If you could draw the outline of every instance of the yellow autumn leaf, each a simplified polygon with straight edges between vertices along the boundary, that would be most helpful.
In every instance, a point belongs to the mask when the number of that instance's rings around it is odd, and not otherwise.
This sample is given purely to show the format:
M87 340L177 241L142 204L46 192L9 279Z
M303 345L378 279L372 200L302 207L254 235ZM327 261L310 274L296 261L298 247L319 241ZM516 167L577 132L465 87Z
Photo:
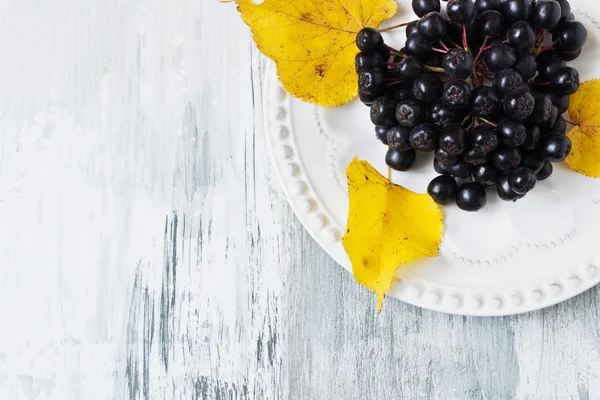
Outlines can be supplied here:
M580 173L591 177L600 178L600 80L595 80L586 81L582 83L578 91L570 97L569 115L572 121L575 125L567 135L572 140L572 151L565 161L569 167Z
M381 310L385 293L390 289L396 270L400 267L422 258L437 256L443 232L442 212L428 194L418 194L399 186L392 184L380 174L367 162L355 159L348 165L347 172L350 202L346 232L342 240L345 249L351 261L355 278L361 284L376 293L378 297L378 310Z
M376 27L383 21L393 16L398 8L395 0L267 0L257 5L251 0L237 0L238 9L245 23L250 26L255 43L261 52L276 63L279 78L288 92L302 100L326 106L337 106L348 102L357 95L357 79L354 67L354 58L358 51L355 45L356 34L364 27Z

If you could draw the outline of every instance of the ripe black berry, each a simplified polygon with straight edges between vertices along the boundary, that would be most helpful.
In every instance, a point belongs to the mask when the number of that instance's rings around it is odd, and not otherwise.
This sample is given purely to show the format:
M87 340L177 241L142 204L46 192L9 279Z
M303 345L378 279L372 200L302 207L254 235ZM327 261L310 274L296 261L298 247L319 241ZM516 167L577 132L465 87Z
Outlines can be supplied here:
M487 204L487 195L485 189L481 184L474 182L464 183L458 188L456 194L456 203L459 208L465 211L473 212L481 209Z
M451 155L439 147L435 149L435 158L440 161L443 165L449 166L453 165L457 163L459 159L459 156L455 155Z
M504 111L508 117L517 120L524 120L530 116L534 109L535 105L535 100L532 94L526 90L516 90L505 95L503 99L503 105Z
M468 22L473 19L475 12L474 5L472 0L449 0L446 10L449 18L455 22L464 23Z
M492 154L492 160L495 166L500 170L504 171L508 171L516 169L519 165L521 161L521 152L517 148L511 147L500 147Z
M426 74L417 78L413 83L413 94L416 99L425 103L431 103L439 99L442 95L444 87L443 83L439 76L435 74Z
M530 0L505 0L503 3L503 14L506 19L511 23L513 23L522 20L527 21L530 15L532 7Z
M540 137L540 130L538 126L534 125L527 127L527 131L525 141L519 146L521 150L532 150L536 149L539 143Z
M561 7L558 2L551 0L544 1L540 1L536 3L533 13L533 21L536 26L542 29L550 30L554 28L558 23L561 18Z
M433 166L435 171L439 174L450 174L449 167L446 165L442 163L436 157L433 162Z
M493 152L498 146L499 142L498 137L495 130L490 126L486 124L480 124L471 131L471 142L473 147L485 153Z
M566 21L557 27L553 32L553 40L557 41L556 47L560 50L565 51L575 51L581 49L587 40L587 31L583 24L577 21Z
M473 169L473 165L468 163L461 158L457 163L448 167L448 169L451 175L462 179L466 179L470 177L472 173Z
M375 129L376 136L382 143L386 145L388 144L387 136L390 128L384 127L380 127L376 126Z
M432 44L424 39L418 32L414 32L409 35L405 43L405 53L412 56L423 57L429 55L432 51Z
M463 160L472 165L476 166L487 163L489 159L489 154L480 150L476 148L471 148L463 154Z
M525 167L521 167L513 171L508 174L508 180L510 188L515 192L519 194L525 194L532 190L535 186L537 179L534 173L529 169Z
M547 161L546 161L544 165L536 174L537 179L538 181L542 181L546 179L552 175L553 171L553 166L551 162Z
M580 83L580 79L578 71L574 68L570 67L562 67L555 72L551 79L551 89L555 95L570 95L574 93L579 89Z
M428 186L427 191L428 193L436 203L444 205L450 203L454 201L457 189L457 185L456 180L452 177L448 175L440 175L432 180Z
M442 65L447 75L456 79L464 79L468 77L472 74L473 66L473 56L463 49L457 48L453 48L445 54Z
M507 32L507 38L509 42L512 46L521 50L527 50L531 47L534 42L535 38L535 34L532 28L527 21L518 21L510 26Z
M564 134L566 133L566 129L567 127L566 122L563 116L559 115L550 129L551 132L554 132Z
M440 127L444 127L452 123L461 122L464 117L464 111L457 110L452 108L443 100L439 100L433 104L430 110L429 117L429 121L435 125Z
M368 27L360 30L356 37L356 44L360 51L367 53L377 52L383 49L384 42L382 37L380 33L376 30L372 28Z
M552 103L551 99L549 95L544 93L533 93L535 100L535 106L532 113L526 121L530 124L539 124L547 121L550 117L552 110Z
M537 64L536 60L532 55L528 54L521 54L513 67L514 71L515 70L522 76L523 80L528 81L533 78L534 78L537 72Z
M422 75L424 71L424 67L422 62L416 58L411 56L409 56L399 61L394 70L393 73L394 78L400 79L406 82L411 82L415 80L418 76Z
M362 71L366 71L375 69L379 69L384 70L386 67L385 63L382 57L379 53L363 53L361 52L356 55L355 60L355 67L358 74Z
M497 111L500 106L500 96L493 88L485 86L480 86L473 91L472 100L472 112L474 116L485 118L489 118Z
M444 85L443 98L450 107L458 109L465 108L469 106L471 101L471 87L463 80L454 79L449 81Z
M468 136L466 130L459 124L452 124L443 128L439 136L439 147L447 153L451 155L459 155L464 152L467 146L467 138Z
M540 154L546 158L549 162L562 162L570 154L572 146L571 141L568 136L558 133L550 133L552 134L545 135L541 137L539 147Z
M538 56L536 60L537 62L538 78L542 80L549 80L554 74L557 70L561 68L566 66L566 62L555 53L551 52L545 52Z
M430 152L436 149L438 129L435 125L428 123L423 123L413 128L411 132L409 137L411 146L418 152Z
M498 72L505 69L511 68L516 62L516 52L514 48L509 45L505 43L501 43L493 46L487 51L486 58L486 62L489 69L493 72Z
M505 23L503 15L499 11L489 10L482 13L479 17L477 21L479 29L479 34L485 37L486 36L490 38L495 38L503 35L506 31Z
M395 116L400 126L411 128L422 122L425 115L425 112L422 106L418 102L411 100L406 100L399 103L396 108L395 112Z
M545 158L536 152L523 152L522 155L521 166L530 169L534 174L541 170L545 163Z
M551 94L551 99L553 103L557 108L558 110L558 114L562 114L566 112L568 110L570 103L570 99L569 95L559 95Z
M388 149L385 159L387 165L391 168L398 171L406 171L410 169L414 163L416 157L416 153L414 149L410 149L406 151L400 151L392 149Z
M395 112L396 108L396 104L393 99L386 96L384 96L376 99L371 106L370 115L372 123L377 126L390 127L396 124Z
M387 132L386 140L389 147L395 150L404 151L408 150L412 147L410 143L410 138L411 128L404 127L397 125L388 129Z
M473 178L478 182L486 187L493 185L497 182L499 176L499 172L496 167L489 163L485 163L474 167L473 174Z
M500 177L497 182L496 185L498 195L502 200L510 202L514 202L524 197L526 195L516 193L510 186L509 179L509 175L505 174Z
M517 147L523 144L526 139L527 134L526 127L520 123L507 118L505 118L498 122L496 129L497 134L500 141L505 145L511 147Z
M499 93L503 95L523 87L523 79L521 75L513 69L506 69L495 74L493 78L493 82L494 86Z
M359 72L358 77L358 85L359 89L362 93L377 96L382 95L385 91L385 74L382 70L378 69L373 69Z
M417 16L421 17L431 12L439 12L441 9L440 0L412 0L412 6L413 10Z
M417 29L419 34L426 40L430 42L437 42L442 39L446 32L446 22L442 16L437 12L432 12L427 14L420 19L417 24Z

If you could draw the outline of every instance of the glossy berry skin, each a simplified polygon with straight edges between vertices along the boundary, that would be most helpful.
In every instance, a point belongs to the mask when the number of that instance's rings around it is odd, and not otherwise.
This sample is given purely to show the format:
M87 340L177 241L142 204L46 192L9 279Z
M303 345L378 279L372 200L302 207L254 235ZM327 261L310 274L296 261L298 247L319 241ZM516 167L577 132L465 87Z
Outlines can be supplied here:
M412 21L406 28L406 35L407 39L412 33L418 33L417 24L419 20L414 20L416 21Z
M406 82L411 82L419 76L423 74L424 70L424 66L422 62L416 58L411 56L409 56L399 61L397 66L393 69L393 77L402 80Z
M455 79L464 79L468 77L472 74L473 66L473 56L463 49L457 48L453 48L445 54L442 64L447 75Z
M544 165L536 174L537 179L538 181L542 181L546 179L552 175L553 171L553 166L551 162L547 161L546 161Z
M392 96L398 103L403 101L406 100L413 100L414 98L413 94L412 93L412 81L411 83L403 85L397 86L395 88L393 92L392 91Z
M501 12L502 10L502 0L476 0L474 4L475 10L478 15L479 13L479 15L488 10L493 10Z
M493 78L493 84L496 90L502 95L506 94L515 90L522 88L524 82L522 76L517 72L513 69L506 69L495 74Z
M553 32L553 40L557 41L556 48L562 51L572 52L581 49L584 45L587 39L587 31L583 24L577 21L566 21L557 27Z
M384 43L383 38L379 32L372 28L368 27L360 30L356 37L356 44L361 52L370 53L382 51Z
M484 153L488 153L494 151L498 147L499 141L498 137L495 130L490 126L486 124L481 124L471 130L471 143L473 147Z
M551 99L554 105L556 106L558 110L558 114L562 115L564 113L567 111L570 104L570 97L567 95L560 95L560 96L553 94L551 94Z
M440 149L444 150L447 154L454 155L459 155L463 153L467 147L467 141L468 135L465 129L459 124L451 124L442 129L439 136L439 144Z
M439 99L442 95L444 87L443 82L437 74L426 74L417 78L413 83L413 94L416 99L424 103L431 103Z
M499 109L501 102L501 97L495 89L485 86L481 86L473 90L471 110L474 116L485 118L489 118Z
M538 56L536 60L537 62L538 78L542 80L549 80L554 74L557 70L561 68L566 66L566 62L555 53L551 52L545 52Z
M500 141L505 145L511 147L518 147L524 143L526 139L527 133L526 127L520 123L507 118L505 118L498 122L496 129L497 134Z
M410 34L407 38L405 44L405 53L412 56L423 57L429 55L432 51L432 44L424 39L418 32Z
M387 136L390 128L385 127L381 127L375 126L375 131L377 139L381 141L384 145L388 144Z
M489 163L479 165L475 166L473 172L473 177L477 183L478 182L486 187L493 185L495 185L498 179L499 175L499 171L493 165Z
M443 100L439 100L433 104L429 112L429 121L435 125L440 127L444 127L452 123L461 122L462 118L464 118L464 111L457 110L451 107Z
M569 1L570 0L556 0L560 6L561 8L561 20L566 20L566 19L571 13L571 7Z
M559 95L570 95L574 93L578 90L580 85L580 81L579 72L575 68L569 67L562 67L555 72L551 79L551 85L550 85L552 93Z
M450 174L449 167L446 165L442 163L436 158L433 161L433 166L435 171L439 174L445 174L449 175Z
M361 71L358 75L358 83L359 91L365 94L368 94L376 96L382 95L385 91L385 74L382 70L378 69L372 69L374 70Z
M528 81L534 78L537 72L537 63L535 57L529 54L522 54L517 60L517 61L513 67L513 69L519 73L522 77L524 81Z
M440 175L432 180L428 186L427 191L428 193L436 203L444 205L449 204L454 201L457 189L457 185L456 180L452 177L448 175Z
M398 171L406 171L410 169L413 165L415 161L416 157L416 150L412 149L405 151L401 151L390 149L388 149L385 159L387 165L391 168Z
M443 98L447 104L451 107L456 109L460 109L465 108L469 106L471 101L471 87L463 80L449 80L444 86L443 94Z
M573 61L578 58L582 53L583 48L582 50L581 48L579 49L571 52L563 51L559 51L558 54L563 60L568 62Z
M446 32L446 22L444 18L437 12L431 12L422 17L417 23L417 29L419 34L426 40L430 42L437 42L442 39Z
M496 184L497 192L501 200L509 202L514 202L524 197L526 195L516 193L510 186L509 180L509 176L510 175L506 174L501 176L498 180Z
M545 135L540 139L540 143L538 148L541 155L545 157L547 161L554 162L562 162L570 154L572 146L571 141L568 136L558 133L550 133L552 134Z
M422 17L427 14L431 12L440 12L441 9L440 0L412 0L412 8L417 16Z
M523 152L522 155L521 166L530 169L534 174L541 170L544 165L546 161L543 156L542 156L536 152Z
M358 73L362 71L366 71L376 69L384 70L387 67L382 57L379 53L361 53L356 54L355 61L355 68Z
M515 192L519 194L525 194L532 190L535 186L537 179L535 175L532 171L524 167L520 167L514 171L513 171L508 174L508 180L510 188Z
M545 1L539 1L536 5L533 12L533 21L536 26L542 29L550 30L554 28L559 22L561 18L561 7L558 2L551 0Z
M395 116L397 121L400 126L411 128L422 122L425 115L425 111L421 105L417 102L413 100L406 100L399 103L396 108L395 112Z
M449 0L446 9L448 16L452 21L462 23L466 23L473 19L475 13L474 4L472 0Z
M445 151L438 147L438 148L435 149L435 158L441 162L443 164L447 166L451 166L455 164L459 161L459 156L455 155L451 155L449 154Z
M489 154L480 150L476 148L471 148L463 154L463 160L472 165L476 166L487 163L489 159Z
M361 102L365 105L369 107L373 104L373 102L380 96L367 93L365 93L359 90L359 97Z
M370 115L372 123L377 126L390 127L396 125L396 121L395 114L396 105L394 101L388 97L384 96L376 99L371 106Z
M458 189L456 193L456 205L462 210L472 212L478 211L486 205L487 201L487 195L485 189L481 184L474 182L467 183L463 183Z
M530 0L504 0L503 5L503 14L506 19L511 23L523 20L524 21L528 20L532 10L532 6Z
M505 43L500 43L502 44L495 45L487 51L486 56L486 62L489 69L493 72L498 72L505 69L511 68L517 61L515 49L509 45Z
M551 115L552 109L552 103L551 99L549 95L544 93L533 93L535 100L535 105L533 111L527 120L528 124L539 124L548 121Z
M523 143L519 146L521 150L529 151L533 150L538 146L540 138L540 129L537 125L533 125L526 128L526 137Z
M410 141L410 134L412 129L397 125L387 129L386 144L392 149L402 151L406 151L412 148Z
M516 169L519 165L521 161L521 152L517 148L511 147L499 147L492 155L492 160L495 167L502 171L510 171Z
M553 131L551 129L555 122L558 116L558 110L556 106L552 105L548 120L545 121L539 124L540 130L543 134L549 133Z
M535 39L535 35L534 31L528 22L524 21L517 21L508 28L507 35L507 39L512 46L521 50L528 50L532 45Z
M423 123L413 128L411 132L409 137L411 146L418 152L432 152L436 148L438 136L438 129L435 125L428 123Z
M489 10L482 13L479 17L477 21L479 32L480 35L489 37L490 38L494 38L502 36L506 32L505 21L503 16L499 11Z
M559 115L550 129L553 132L564 134L566 133L567 124L563 116Z
M451 175L462 179L466 179L470 177L472 173L473 169L473 165L468 163L460 158L457 163L448 167L448 169Z
M517 120L524 120L528 118L534 110L535 104L535 99L529 91L525 90L516 90L505 95L503 99L503 107L504 111L508 117Z

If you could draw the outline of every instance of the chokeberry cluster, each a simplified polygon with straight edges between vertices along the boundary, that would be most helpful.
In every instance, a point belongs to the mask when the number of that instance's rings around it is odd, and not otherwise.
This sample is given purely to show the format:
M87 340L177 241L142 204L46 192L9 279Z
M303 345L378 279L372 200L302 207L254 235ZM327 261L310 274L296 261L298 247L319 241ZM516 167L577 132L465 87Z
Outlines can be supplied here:
M412 6L419 19L406 24L406 40L404 48L397 50L385 44L380 32L371 28L362 29L355 39L360 51L355 60L360 100L370 108L370 115L378 139L388 146L385 163L394 170L408 171L414 163L418 153L434 152L433 167L440 175L429 184L428 192L437 203L446 204L454 202L464 211L478 211L487 203L486 190L495 190L502 200L515 201L523 197L541 180L548 178L553 172L552 163L562 162L571 152L571 140L565 135L566 123L562 115L569 107L569 96L578 90L580 83L579 72L565 63L578 58L587 39L586 28L575 19L568 0L447 0L446 13L442 15L440 0L412 0Z

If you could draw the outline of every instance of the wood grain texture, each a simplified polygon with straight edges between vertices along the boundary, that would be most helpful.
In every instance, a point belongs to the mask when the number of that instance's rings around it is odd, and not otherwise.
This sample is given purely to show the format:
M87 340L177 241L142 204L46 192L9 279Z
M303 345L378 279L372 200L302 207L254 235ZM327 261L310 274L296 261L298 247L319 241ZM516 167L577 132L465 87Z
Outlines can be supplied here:
M0 399L346 399L598 399L600 363L598 289L550 309L521 316L484 319L449 316L421 310L394 300L387 301L381 316L375 313L375 296L359 286L314 243L298 223L279 190L267 156L262 123L261 79L264 63L233 6L210 0L45 0L0 0L0 359Z

